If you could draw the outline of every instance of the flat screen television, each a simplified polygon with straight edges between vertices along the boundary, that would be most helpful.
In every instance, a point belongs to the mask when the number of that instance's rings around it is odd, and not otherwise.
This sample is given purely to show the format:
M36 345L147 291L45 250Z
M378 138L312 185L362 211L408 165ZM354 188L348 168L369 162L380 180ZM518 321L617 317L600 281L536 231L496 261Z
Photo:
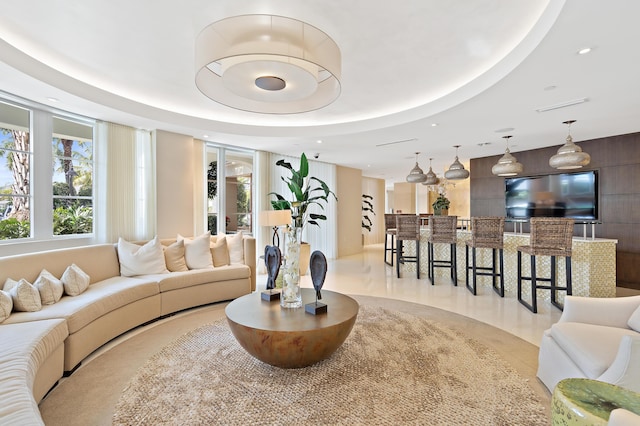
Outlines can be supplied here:
M598 174L596 170L567 173L524 177L505 178L506 187L505 194L506 217L514 219L527 219L533 217L561 217L572 218L579 221L598 221Z

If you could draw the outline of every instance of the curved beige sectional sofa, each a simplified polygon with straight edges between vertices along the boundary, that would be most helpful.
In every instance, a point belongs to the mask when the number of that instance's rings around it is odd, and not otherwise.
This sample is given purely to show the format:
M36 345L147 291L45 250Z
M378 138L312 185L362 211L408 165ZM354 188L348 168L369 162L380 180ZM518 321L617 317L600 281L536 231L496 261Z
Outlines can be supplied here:
M0 283L4 283L7 278L27 280L32 283L44 268L59 278L68 266L74 263L90 276L89 289L77 296L64 296L58 303L43 306L41 310L34 312L13 312L0 326L0 425L44 425L38 409L38 403L63 375L69 374L80 365L82 360L105 343L125 332L145 323L187 308L233 299L252 292L256 289L255 238L245 236L243 240L244 264L233 264L214 268L129 277L121 276L116 244L104 244L34 253L0 258ZM163 244L167 245L176 240L162 240Z

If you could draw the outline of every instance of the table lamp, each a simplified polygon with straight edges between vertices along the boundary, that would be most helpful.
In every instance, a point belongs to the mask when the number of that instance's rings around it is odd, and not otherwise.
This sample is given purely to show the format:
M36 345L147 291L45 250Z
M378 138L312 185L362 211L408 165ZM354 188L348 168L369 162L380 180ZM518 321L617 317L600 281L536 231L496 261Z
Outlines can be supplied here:
M267 210L261 212L259 217L261 225L266 226L272 226L273 230L272 245L279 247L280 238L279 240L278 230L279 226L290 224L292 219L290 210Z

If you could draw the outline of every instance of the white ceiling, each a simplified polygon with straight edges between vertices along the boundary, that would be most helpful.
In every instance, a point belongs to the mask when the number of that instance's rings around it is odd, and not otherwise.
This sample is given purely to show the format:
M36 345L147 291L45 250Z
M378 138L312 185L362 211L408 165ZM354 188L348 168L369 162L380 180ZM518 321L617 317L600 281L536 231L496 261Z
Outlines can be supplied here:
M443 172L454 159L454 145L460 145L460 160L502 154L505 146L501 137L512 133L511 152L562 144L566 135L565 120L576 119L571 131L575 141L640 131L640 49L635 45L640 39L640 1L554 0L401 0L394 2L371 0L332 0L316 1L282 0L180 0L43 1L3 0L0 26L0 90L70 112L141 128L169 130L220 143L292 155L320 153L319 160L364 170L363 175L386 179L388 184L405 179L419 150L421 167L428 169L428 157L433 157L434 170ZM336 41L342 52L342 93L334 103L317 111L288 115L258 114L234 110L211 101L197 90L194 81L194 42L199 31L216 20L242 14L275 14L302 20L322 29ZM541 113L535 109L586 97L586 103ZM577 55L578 49L592 47L591 54Z

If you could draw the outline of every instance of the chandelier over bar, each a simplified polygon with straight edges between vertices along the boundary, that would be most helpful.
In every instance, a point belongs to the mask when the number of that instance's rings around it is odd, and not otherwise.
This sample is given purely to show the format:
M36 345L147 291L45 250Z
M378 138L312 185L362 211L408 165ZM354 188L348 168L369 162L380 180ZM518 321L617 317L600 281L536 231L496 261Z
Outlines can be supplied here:
M410 183L420 183L424 182L427 178L422 169L419 167L418 162L418 158L419 152L416 152L416 163L414 167L406 178L406 181Z
M514 176L519 174L523 172L523 165L517 161L517 160L510 152L508 142L512 136L511 135L502 137L506 139L507 145L505 153L500 159L497 164L492 167L492 174L499 176Z
M469 177L469 171L465 169L463 165L459 161L457 153L458 149L461 145L455 145L456 151L456 155L454 161L449 168L445 173L444 177L448 180L463 180Z
M195 84L205 96L219 103L236 109L258 113L279 114L301 113L325 107L337 99L341 90L341 53L336 43L323 31L302 21L281 16L263 15L241 15L220 20L205 27L197 37L195 48L196 71Z
M557 154L551 157L549 161L549 165L554 168L563 170L566 169L573 169L580 168L589 164L590 162L590 154L581 151L583 150L573 142L570 132L571 124L575 122L575 120L569 120L562 123L569 125L568 126L568 135L566 139L566 143L558 149Z
M440 180L434 172L433 173L432 166L432 162L433 158L430 158L430 165L429 170L426 175L426 180L421 184L430 186L439 184Z

